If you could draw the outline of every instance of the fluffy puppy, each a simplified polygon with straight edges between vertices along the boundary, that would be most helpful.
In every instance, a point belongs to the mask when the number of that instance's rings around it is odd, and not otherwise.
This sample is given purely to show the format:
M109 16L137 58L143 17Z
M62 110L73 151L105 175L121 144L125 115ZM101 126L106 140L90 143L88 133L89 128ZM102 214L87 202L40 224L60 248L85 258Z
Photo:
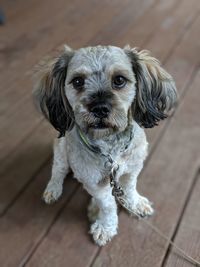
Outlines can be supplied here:
M94 240L99 245L105 245L113 236L117 234L118 222L117 207L115 198L112 194L112 190L108 179L110 172L105 165L105 158L92 151L91 147L98 147L103 154L110 155L119 166L117 171L116 178L124 190L124 197L129 206L140 216L149 216L154 212L149 200L138 193L136 188L137 178L143 167L143 163L147 155L147 149L148 145L143 128L151 128L167 117L166 112L172 108L176 101L176 91L175 84L172 78L160 65L159 61L151 56L148 51L138 51L129 47L123 49L112 46L100 46L90 47L73 50L66 46L60 56L44 63L38 72L36 83L36 98L45 116L59 133L59 138L55 139L54 152L54 158L51 178L45 190L43 197L47 204L55 202L62 195L63 181L70 169L72 170L74 175L92 197L88 210L89 218L92 222L90 230Z

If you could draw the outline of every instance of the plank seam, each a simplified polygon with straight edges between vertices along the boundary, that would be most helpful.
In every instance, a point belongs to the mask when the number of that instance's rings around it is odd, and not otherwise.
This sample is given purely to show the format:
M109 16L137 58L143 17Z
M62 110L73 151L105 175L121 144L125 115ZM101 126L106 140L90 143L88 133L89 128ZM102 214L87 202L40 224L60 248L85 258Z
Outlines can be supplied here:
M31 254L28 256L30 256L24 264L26 264L31 257L40 245L45 237L48 233L55 222L62 212L60 209L59 212L55 215L58 217L53 219L55 220L49 228L46 233L37 244L34 250L32 250ZM168 129L168 126L171 120L171 118L169 118L163 129L160 134L156 143L153 147L149 155L148 160L146 163L149 161L155 149L160 142L162 138L164 130L165 132L167 127ZM171 52L172 53L181 41L183 37L189 28L189 24L186 30L180 37L167 55L165 59L166 61L167 59ZM8 208L7 211L14 202L19 196L19 195L23 193L32 181L34 179L30 179L27 183L19 193L15 199L11 204ZM187 92L186 88L188 87L185 85L185 88L182 93L181 99L184 98L186 92ZM187 84L193 79L191 78L195 76L195 71L194 71L187 83ZM17 146L20 145L29 134L27 134L21 141ZM67 200L63 205L61 209L62 209L62 211L67 204ZM97 257L100 252L100 249L99 249L96 255ZM95 258L93 259L91 264L93 264L95 260ZM39 169L36 173L40 171L41 170L41 166ZM190 26L194 23L190 22ZM37 125L42 122L41 120ZM35 128L38 126L35 126L34 129L35 131ZM75 192L77 190L74 190L74 194ZM31 129L30 133L32 131ZM22 266L24 266L23 264ZM152 6L151 7L152 9ZM194 20L195 22L195 19ZM73 194L72 195L73 197ZM68 201L69 203L69 200Z
M174 242L175 239L179 229L184 215L192 196L192 194L194 190L196 183L197 183L200 172L199 165L197 169L195 172L194 177L189 190L187 194L181 211L176 225L173 233L172 234L171 240ZM161 263L161 267L162 267L166 266L169 256L172 251L173 247L171 244L168 244L168 246L165 254ZM185 259L185 261L188 261L184 257L183 255L179 255L179 252L177 252L178 257L179 256ZM173 254L174 252L175 254L176 250L175 248Z
M199 9L197 13L196 14L196 15L193 16L193 20L192 18L191 20L185 27L185 29L183 33L181 34L180 35L177 39L173 46L172 47L169 51L164 59L164 63L166 61L169 56L170 58L171 53L172 55L178 45L180 44L183 39L185 35L189 30L191 27L195 22L198 18L200 13Z
M152 155L156 148L161 142L161 141L170 125L174 115L180 108L184 98L189 90L190 89L186 90L186 89L192 87L192 82L194 79L194 78L198 72L198 65L194 68L188 81L185 85L179 98L179 103L176 108L173 114L173 116L169 116L166 122L165 123L163 128L158 136L156 143L151 149L147 158L145 162L144 168L148 163L149 161L152 156Z
M28 138L26 137L30 137L31 136L33 132L35 132L38 127L45 119L43 118L41 118L25 135L13 148L6 156L2 158L0 162L2 162L6 160L6 159L10 157L11 154L13 154L13 152L17 150L20 145ZM0 172L1 175L5 173L7 171L3 170L4 171Z
M80 187L80 186L78 183L75 187L75 188L71 193L67 199L55 215L55 216L50 224L46 229L42 235L40 236L31 249L27 252L19 265L19 267L24 267L32 257L44 240L45 238L51 230L51 229L56 222L58 220L62 213L64 209L65 209Z
M47 160L45 160L33 174L29 180L25 183L16 195L11 201L8 205L0 214L0 218L4 216L7 212L15 203L29 186L34 182L34 177L36 177L44 167L51 159L51 156L49 156Z
M63 48L63 45L66 41L66 37L57 43L55 48L51 48L40 57L43 58L50 53L58 49L62 45ZM130 1L129 3L124 6L125 13L122 17L126 17L127 16L127 12L129 12L128 6L127 5L131 3L132 2L134 1ZM102 31L100 30L98 30L94 36L89 38L91 40L93 40L98 37L99 33L100 35ZM29 71L31 71L31 69L38 63L36 62L34 63L32 63L30 69L29 67ZM160 1L158 0L153 0L154 1L149 7L148 6L146 10L147 10L152 7L152 6L155 2L156 1ZM16 78L13 79L12 82L15 82L19 80L17 76ZM121 10L120 10L116 13L119 14L121 13ZM114 25L119 23L119 21L118 21L114 23ZM136 18L136 22L140 17L140 16ZM105 24L110 25L110 21L107 23ZM8 91L10 87L8 87L7 89ZM145 12L140 15L142 15L146 12L145 10ZM86 46L88 43L89 42L86 42ZM4 76L0 76L0 80L1 78L2 77ZM127 9L125 9L125 7L127 7Z
M154 35L156 31L159 27L160 26L158 23L158 26L154 28L144 41L142 43L141 47L144 47L146 43L147 43L152 40ZM177 7L180 5L182 0L178 0L180 1L177 1L174 7L173 11L175 12ZM166 57L163 62L166 62L164 61L168 58Z

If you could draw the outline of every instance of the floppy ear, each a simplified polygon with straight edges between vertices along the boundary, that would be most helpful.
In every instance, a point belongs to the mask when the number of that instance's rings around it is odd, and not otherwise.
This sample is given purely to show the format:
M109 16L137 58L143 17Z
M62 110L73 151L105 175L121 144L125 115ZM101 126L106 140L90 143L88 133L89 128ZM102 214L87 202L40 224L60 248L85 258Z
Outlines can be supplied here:
M132 105L132 111L134 119L142 126L146 128L151 128L158 124L159 121L165 119L167 116L167 112L175 105L177 98L176 87L173 79L170 74L165 71L160 65L159 61L150 55L149 51L143 50L139 52L135 49L131 49L126 46L125 51L130 59L132 64L133 69L136 79L136 97Z
M40 64L36 73L36 80L34 94L37 102L43 114L60 134L59 137L64 136L66 131L72 129L74 124L74 115L71 107L65 94L65 82L67 71L67 67L69 62L73 55L73 51L69 48L65 46L65 51L57 58L45 61Z

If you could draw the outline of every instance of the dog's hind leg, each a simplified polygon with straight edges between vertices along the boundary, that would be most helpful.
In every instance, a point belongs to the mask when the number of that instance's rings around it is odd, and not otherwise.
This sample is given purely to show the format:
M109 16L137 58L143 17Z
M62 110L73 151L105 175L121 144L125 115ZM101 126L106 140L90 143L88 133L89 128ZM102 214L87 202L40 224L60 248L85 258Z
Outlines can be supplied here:
M66 140L63 136L63 138L57 139L55 140L54 147L54 155L52 171L51 177L43 194L43 199L47 204L51 204L58 200L62 193L63 189L63 183L66 176L69 171L69 166L67 158L66 145Z

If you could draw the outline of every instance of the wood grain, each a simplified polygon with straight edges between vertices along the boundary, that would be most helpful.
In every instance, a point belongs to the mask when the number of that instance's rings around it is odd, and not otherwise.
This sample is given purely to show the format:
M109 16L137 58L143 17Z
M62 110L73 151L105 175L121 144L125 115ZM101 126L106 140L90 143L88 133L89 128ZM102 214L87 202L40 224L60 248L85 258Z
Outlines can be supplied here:
M35 243L41 242L40 241L46 233L65 203L71 196L77 185L74 180L73 180L68 177L65 186L64 194L60 201L54 205L49 206L44 204L41 199L42 193L50 175L50 164L49 164L41 170L39 174L34 177L34 179L25 193L20 196L16 202L3 218L0 221L0 258L1 266L19 266L23 258L23 256L28 255L35 249Z
M32 82L30 78L30 72L29 75L24 77L19 83L15 82L16 83L12 82L12 89L10 92L9 86L4 88L7 88L3 90L6 94L0 98L0 109L1 129L0 138L3 140L9 137L10 142L2 142L0 146L0 160L6 157L26 135L31 132L34 126L39 123L40 119L32 104L32 96L31 92L32 88ZM87 26L93 25L93 32L89 27L88 31L91 35L103 25L99 22L96 27L88 21L84 21L84 25ZM103 22L105 23L110 21L109 11L106 13L102 10L104 18ZM67 30L72 31L76 25L74 26ZM99 15L101 14L99 10L95 10ZM92 19L90 12L88 18ZM42 44L40 44L40 49L42 49ZM38 55L38 50L34 52ZM16 73L19 75L21 70ZM53 45L56 46L56 40ZM80 33L78 30L78 34L80 37ZM80 41L80 43L85 41L84 40ZM119 12L119 7L117 8L118 12ZM116 14L113 12L113 16ZM60 37L62 34L60 31ZM27 109L30 112L26 112ZM17 123L18 127L15 127ZM83 39L85 35L81 38ZM46 51L48 50L46 46ZM9 123L12 121L14 123ZM17 112L14 111L17 110Z
M0 29L1 36L0 55L1 59L0 74L1 87L0 94L0 209L0 266L39 266L129 266L133 267L189 266L172 250L168 250L169 244L152 231L143 223L127 216L125 212L120 213L120 222L119 235L109 244L101 250L93 244L91 237L87 233L89 226L86 215L86 209L89 197L81 188L76 193L77 185L73 180L67 179L64 196L59 203L51 207L46 206L39 200L49 177L51 164L49 160L52 152L52 139L56 132L39 116L32 105L30 71L33 65L45 55L52 53L65 41L76 48L84 45L97 43L123 45L128 42L135 46L140 46L150 49L154 55L160 58L169 72L174 76L180 96L179 106L174 117L148 132L151 154L139 180L139 191L150 198L155 203L156 213L150 221L170 237L175 235L175 241L194 257L198 257L199 245L199 219L198 206L199 184L198 179L194 182L200 164L199 143L200 127L198 115L200 98L199 89L200 78L199 65L199 53L200 43L198 38L200 25L199 8L199 0L171 0L167 1L157 0L94 1L88 0L84 2L77 0L72 2L63 0L53 1L24 0L8 1L3 0L2 5L8 11L9 23Z
M194 182L192 190L191 195L184 211L183 218L182 218L175 237L174 242L190 256L194 258L195 260L200 261L200 218L199 214L200 208L199 196L200 188L200 177L199 173L194 178ZM182 258L176 249L171 248L170 252L168 256L167 260L163 266L168 267L172 266L177 267L188 267L193 265L186 260Z
M6 86L9 88L13 81L17 79L26 72L45 55L58 46L64 43L67 43L75 48L82 46L86 42L93 37L95 31L96 35L100 29L105 28L110 24L112 24L118 21L118 13L123 9L126 11L128 4L132 7L137 7L140 3L131 0L111 2L109 5L105 5L105 1L93 1L89 0L85 1L84 5L79 10L80 4L80 0L75 0L72 5L69 1L59 0L61 3L50 0L51 2L48 1L48 5L52 3L56 6L55 10L53 5L49 11L46 7L47 3L42 1L45 11L44 14L36 10L31 12L32 16L28 16L30 25L25 26L19 18L19 22L26 28L22 32L20 31L15 39L11 38L11 41L7 44L4 39L4 45L5 49L9 49L6 47L12 47L15 49L9 51L14 53L9 53L9 62L2 47L2 57L4 57L4 64L2 64L3 69L0 75L2 87ZM16 42L18 45L18 50L22 52L17 54L17 50L15 48ZM98 23L90 23L98 17ZM19 42L19 40L23 40L25 39L26 43ZM127 20L130 18L123 13ZM35 6L40 10L41 6ZM34 34L29 28L33 28ZM49 36L51 36L51 42L49 42ZM52 20L49 20L49 16L51 16ZM23 53L23 57L18 55ZM12 38L12 29L11 27L11 36ZM5 37L7 36L5 28ZM115 16L115 20L111 19ZM12 78L10 73L12 70ZM142 2L147 2L143 0ZM35 22L36 19L37 25Z
M4 213L7 208L13 201L20 192L33 177L43 164L49 159L52 152L53 142L53 138L55 135L54 131L49 129L49 124L46 122L39 125L36 129L32 131L32 135L25 138L19 146L6 160L2 162L1 167L0 174L1 178L0 187L0 214Z
M1 118L1 140L5 141L0 143L0 150L1 168L3 172L3 178L2 176L0 191L2 190L1 197L2 200L1 205L1 214L6 208L6 207L20 191L21 187L23 187L32 176L32 175L39 166L40 162L43 163L46 158L50 155L51 149L50 143L52 143L52 135L48 133L48 126L46 123L44 127L40 126L41 117L39 115L32 104L32 97L28 93L23 104L22 102L15 111L9 112L6 107L4 107L6 111ZM29 148L32 144L33 148L37 143L41 144L45 140L43 145L45 149L41 151L39 156L35 155L36 159L34 160L34 164L27 164L32 161L28 161L28 156L27 158L27 163L26 167L22 170L21 166L16 173L16 162L23 162L20 156L22 154L26 155L27 151L30 151L30 149L27 150L27 145ZM21 85L19 91L25 88L31 84L30 80L25 79ZM15 90L12 96L13 101L17 101L20 96L18 90ZM19 182L15 183L15 177L21 176ZM8 105L9 101L5 101L3 105ZM13 186L9 188L9 184L12 182ZM15 103L14 102L10 102L11 106ZM22 171L24 175L19 175ZM11 154L12 150L15 153ZM12 173L15 172L15 175ZM40 140L36 139L39 138Z
M86 192L80 189L70 202L60 217L55 224L52 229L43 241L39 248L35 253L31 260L27 262L26 266L41 266L45 267L64 266L87 266L91 262L97 251L98 247L91 242L91 237L88 233L89 226L88 221L86 215L86 206L89 200ZM48 246L48 254L46 249Z
M200 45L200 40L196 36L198 35L200 24L200 17L198 16L194 21L189 30L184 35L182 40L173 51L165 61L164 65L166 69L173 77L175 81L178 92L179 97L179 101L181 101L181 98L187 90L191 83L194 77L195 73L199 66L200 62L200 58L196 56L198 53ZM156 127L152 129L147 129L147 133L150 141L150 146L154 146L159 137L165 130L166 125L168 124L169 119L168 121L164 121L164 123L160 123L159 128ZM166 43L166 46L163 47L163 54L166 54L167 50L165 48L168 43ZM156 48L156 43L154 43L154 44ZM150 42L153 43L153 41Z

